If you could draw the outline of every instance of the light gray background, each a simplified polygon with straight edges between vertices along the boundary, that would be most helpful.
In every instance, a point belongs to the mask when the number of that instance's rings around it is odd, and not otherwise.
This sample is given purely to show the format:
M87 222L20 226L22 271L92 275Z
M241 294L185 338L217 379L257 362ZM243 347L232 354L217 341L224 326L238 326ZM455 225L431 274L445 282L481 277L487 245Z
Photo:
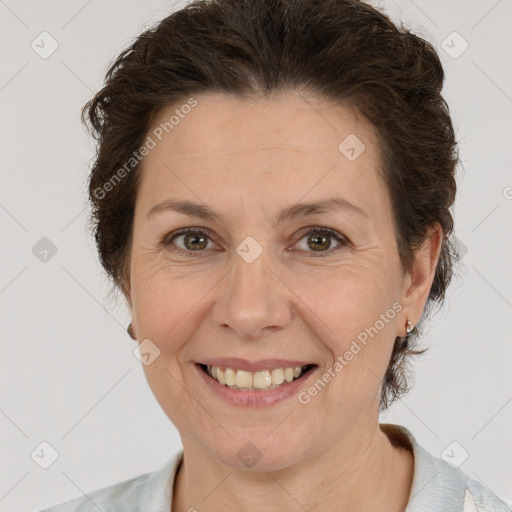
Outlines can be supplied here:
M2 339L0 421L1 436L0 511L19 512L39 509L160 467L181 446L178 433L161 410L148 387L140 364L131 351L137 346L125 332L130 316L122 302L107 302L108 283L101 273L92 238L86 231L86 180L94 145L79 121L79 108L100 88L108 64L135 36L184 3L160 0L94 0L42 1L0 0L0 84L2 185L0 195L1 244L0 307ZM424 340L432 349L416 366L416 388L380 420L407 426L425 448L438 457L454 439L470 454L461 469L512 503L512 343L512 246L510 231L512 216L511 130L512 100L511 35L512 4L511 0L405 0L373 2L437 45L447 74L445 90L459 138L462 161L455 212L457 237L467 249L458 278L452 283L445 308L433 320ZM52 444L60 456L47 470L41 469L30 456L43 440ZM49 32L60 47L45 60L30 47L43 30ZM31 250L42 237L47 237L57 246L58 252L44 264ZM452 58L441 47L445 39L454 53L462 48L451 32L457 31L470 45L458 58Z

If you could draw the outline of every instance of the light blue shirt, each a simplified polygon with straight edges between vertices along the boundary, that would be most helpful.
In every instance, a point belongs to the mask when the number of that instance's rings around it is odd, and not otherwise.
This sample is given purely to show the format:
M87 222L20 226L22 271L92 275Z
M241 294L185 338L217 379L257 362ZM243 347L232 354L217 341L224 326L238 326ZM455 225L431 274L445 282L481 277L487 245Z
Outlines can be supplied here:
M414 454L414 472L410 498L405 512L512 512L512 506L506 503L477 481L469 477L459 468L454 468L442 459L433 456L420 446L409 430L402 426L389 424L381 424L381 428L393 442L400 444L408 444ZM92 492L88 494L45 509L39 512L172 512L171 507L172 490L175 474L183 455L183 449L176 453L159 469Z

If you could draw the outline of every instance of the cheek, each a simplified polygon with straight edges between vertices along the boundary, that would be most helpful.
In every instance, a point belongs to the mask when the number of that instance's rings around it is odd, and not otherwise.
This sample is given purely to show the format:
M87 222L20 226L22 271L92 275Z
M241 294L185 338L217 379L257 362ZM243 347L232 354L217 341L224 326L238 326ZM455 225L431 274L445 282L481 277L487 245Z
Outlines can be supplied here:
M134 315L141 327L154 329L156 334L165 328L169 329L172 325L177 324L180 320L199 298L202 292L202 287L197 283L198 279L192 274L180 275L173 266L163 260L161 255L148 253L140 256L132 266L132 294Z
M179 426L185 424L192 415L198 416L194 408L194 403L190 404L186 392L186 378L184 363L190 359L187 355L187 341L192 338L200 320L197 315L204 314L202 298L205 292L198 286L191 285L190 279L186 281L173 279L161 272L140 272L134 290L135 298L133 312L134 318L137 323L139 341L148 339L158 347L159 354L151 364L143 367L147 381L155 397L165 413L174 424Z
M193 338L211 306L208 291L212 291L219 278L214 272L208 274L208 279L198 277L198 273L187 272L186 275L180 275L171 266L153 262L148 259L148 264L144 266L140 265L134 274L133 297L133 315L139 339L149 339L158 346L161 355L151 367L145 368L148 379L159 379L166 368L181 377L182 367L192 359L190 351L193 347L186 342Z
M326 334L330 332L330 338L335 333L340 340L346 340L347 336L355 336L366 328L372 325L391 308L393 303L399 295L397 286L393 284L394 276L379 267L367 264L347 264L337 268L322 276L316 274L314 280L298 276L291 281L294 294L300 299L296 304L303 304L304 311L309 309L309 315L313 320L316 316L316 324L322 323L328 328ZM394 316L393 311L389 314Z
M396 319L401 308L392 278L379 271L355 267L340 269L328 279L316 282L313 287L310 282L296 281L294 290L305 304L300 313L312 328L315 335L320 336L320 343L328 347L332 358L331 373L335 374L332 399L345 404L366 398L370 399L380 386L380 381L385 372L396 335ZM339 364L334 367L336 360Z

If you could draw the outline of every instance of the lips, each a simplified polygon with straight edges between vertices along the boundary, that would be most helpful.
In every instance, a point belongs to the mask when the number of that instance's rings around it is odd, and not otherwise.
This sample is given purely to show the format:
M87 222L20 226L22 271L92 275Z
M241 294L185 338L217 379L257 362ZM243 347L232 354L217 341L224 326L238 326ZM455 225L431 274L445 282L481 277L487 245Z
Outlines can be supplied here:
M317 373L319 366L315 364L302 366L302 373L296 378L295 373L290 381L286 379L280 384L268 386L268 375L266 383L261 381L261 374L268 374L268 370L257 370L256 374L260 374L256 382L251 382L259 388L247 387L249 383L245 380L248 372L240 369L234 370L228 367L223 370L221 367L203 365L202 363L195 363L196 373L201 381L205 384L207 389L225 403L238 408L256 408L273 406L285 400L295 397L302 386L306 386L308 381L312 380ZM208 369L214 370L216 368L221 377L224 372L224 377L233 383L233 374L235 374L235 385L221 384L218 379L219 375L208 374ZM266 364L294 364L302 361L280 360L256 361L257 365ZM271 371L272 376L280 381L283 376L277 377L283 370L278 368ZM237 383L240 372L242 376L241 381ZM224 365L227 358L219 361ZM294 372L297 368L300 370L300 366L294 368ZM231 364L235 361L230 358ZM286 367L291 371L291 367ZM217 362L218 360L210 360Z

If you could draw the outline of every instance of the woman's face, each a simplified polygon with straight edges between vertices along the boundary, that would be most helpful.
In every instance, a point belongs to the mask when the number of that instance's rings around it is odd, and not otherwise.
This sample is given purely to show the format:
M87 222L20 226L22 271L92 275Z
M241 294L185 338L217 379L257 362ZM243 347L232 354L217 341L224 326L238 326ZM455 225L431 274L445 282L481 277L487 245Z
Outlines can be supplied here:
M144 355L146 377L160 405L181 434L183 444L207 460L212 457L234 467L247 466L246 454L257 462L257 468L278 469L324 453L338 443L372 434L377 424L380 388L396 335L405 336L405 321L419 319L430 288L431 274L403 274L395 240L390 197L377 170L380 165L375 135L369 124L349 110L315 98L292 93L279 99L239 100L232 96L210 93L164 110L151 130L136 203L128 294L133 314L133 326ZM218 367L262 371L256 376L240 372L239 385L268 382L268 376L281 380L280 368L315 364L315 368L291 383L269 390L232 390L216 382L198 366L209 362ZM216 215L202 217L193 206L178 211L160 206L165 201L187 201ZM321 208L299 206L339 199ZM181 228L196 228L198 234L175 234ZM320 231L329 228L335 235Z

